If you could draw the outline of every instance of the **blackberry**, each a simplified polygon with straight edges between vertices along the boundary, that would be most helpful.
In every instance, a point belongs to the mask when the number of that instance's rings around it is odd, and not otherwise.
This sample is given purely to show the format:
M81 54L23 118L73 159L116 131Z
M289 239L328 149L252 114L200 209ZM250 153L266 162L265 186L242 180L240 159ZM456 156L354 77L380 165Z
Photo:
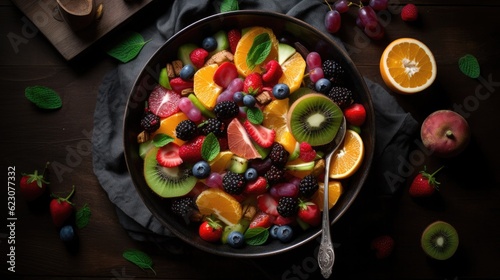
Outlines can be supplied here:
M176 137L182 140L187 141L191 140L195 137L196 137L198 133L197 130L197 126L193 121L189 120L182 120L176 127L175 134L176 132Z
M323 63L322 68L324 73L324 77L330 80L332 83L337 84L343 84L345 72L341 65L336 61L334 60L325 60Z
M246 181L243 174L239 174L231 171L229 171L224 175L222 184L224 189L227 193L236 195L241 194L244 190L246 185Z
M289 156L289 152L285 150L285 148L280 144L276 142L275 141L272 145L268 156L271 160L273 164L279 167L283 167L287 163Z
M348 88L337 86L335 86L329 91L328 96L331 99L341 108L345 108L353 103L353 96L352 92Z
M319 188L318 182L316 178L312 175L308 175L301 179L301 180L299 184L299 193L305 197L308 198L312 196Z
M281 168L277 167L274 165L272 165L269 170L265 172L264 176L270 185L274 184L278 182L283 179L284 174L285 176L285 171Z
M231 119L235 117L239 114L239 107L236 102L229 100L227 101L223 101L216 104L214 110L213 110L218 119L226 120Z
M278 202L277 209L278 213L283 217L291 217L297 214L298 210L298 201L296 198L292 197L281 197Z
M195 204L192 198L190 197L179 197L181 198L176 198L172 200L171 209L173 213L184 218L188 218L192 213L195 208Z
M147 112L141 120L140 124L143 129L147 132L153 132L157 130L160 126L161 119L160 118L160 117L150 112Z
M225 136L226 130L225 123L218 119L214 118L210 118L205 122L201 128L201 133L204 135L208 135L209 133L213 133L216 137L221 137Z

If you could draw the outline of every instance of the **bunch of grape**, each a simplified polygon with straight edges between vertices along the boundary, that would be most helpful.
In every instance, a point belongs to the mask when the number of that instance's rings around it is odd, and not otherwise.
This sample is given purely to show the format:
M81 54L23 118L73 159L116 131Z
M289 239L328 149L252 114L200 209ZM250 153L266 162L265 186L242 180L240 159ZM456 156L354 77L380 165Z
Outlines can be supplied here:
M338 0L333 3L333 7L325 0L330 9L325 16L324 24L328 32L335 33L340 29L341 23L341 14L347 12L351 6L355 6L359 8L356 20L356 25L369 37L376 40L381 39L384 35L384 27L379 23L376 12L387 9L388 4L388 0L378 0L360 1L358 4L347 0ZM368 3L368 5L363 5L363 3Z

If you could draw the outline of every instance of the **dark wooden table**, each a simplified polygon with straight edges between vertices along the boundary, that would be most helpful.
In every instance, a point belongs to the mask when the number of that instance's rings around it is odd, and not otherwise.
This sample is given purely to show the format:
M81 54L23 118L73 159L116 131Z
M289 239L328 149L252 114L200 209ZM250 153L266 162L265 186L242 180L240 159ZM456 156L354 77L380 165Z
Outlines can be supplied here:
M437 80L430 89L412 96L396 96L401 105L420 122L433 111L439 109L452 109L461 113L468 121L472 130L472 140L466 151L452 160L442 160L431 155L413 162L411 178L425 165L433 169L443 164L447 166L439 176L442 186L437 198L423 202L411 199L407 192L408 184L392 196L379 195L372 189L364 188L350 209L333 228L333 241L339 245L332 279L500 279L500 239L500 146L498 142L500 134L500 67L500 33L498 26L499 2L479 0L434 1L412 1L419 6L421 20L412 24L404 23L397 13L388 13L385 39L378 41L369 41L354 27L354 11L348 15L338 36L346 43L353 60L363 75L382 84L379 68L380 55L388 42L401 37L412 37L424 41L434 53L438 68ZM0 0L1 49L0 54L1 126L0 151L4 182L9 167L15 167L16 176L42 168L46 161L57 162L62 169L51 175L51 190L56 193L66 192L73 184L78 188L73 200L78 207L88 202L92 210L91 224L79 232L80 246L77 252L69 251L60 240L46 207L31 207L17 195L15 213L17 220L13 232L6 227L7 194L5 184L1 195L3 203L0 247L3 279L142 279L146 278L175 279L225 278L232 279L321 279L314 252L319 243L314 241L296 250L273 257L258 259L233 259L214 256L188 247L182 256L170 253L157 246L133 241L119 224L114 207L100 186L92 170L92 157L89 150L97 91L103 76L118 63L105 54L100 43L82 58L68 63L41 34L26 30L26 18L10 1ZM460 236L459 250L452 259L442 262L432 261L425 257L419 243L420 234L428 224L439 219L447 221L455 226ZM48 112L37 109L24 98L24 88L33 85L43 85L53 88L63 96L64 104L60 110ZM378 261L368 247L370 240L379 233L388 233L394 237L396 244L392 257ZM130 248L142 250L153 258L156 274L144 271L122 258L122 251ZM469 79L458 70L458 59L467 53L477 57L481 66L481 78ZM125 28L134 30L153 21L168 3L160 3L127 24ZM15 273L9 272L6 262L10 253L9 236L15 237ZM10 32L26 38L16 50L6 37ZM400 7L409 1L390 1Z

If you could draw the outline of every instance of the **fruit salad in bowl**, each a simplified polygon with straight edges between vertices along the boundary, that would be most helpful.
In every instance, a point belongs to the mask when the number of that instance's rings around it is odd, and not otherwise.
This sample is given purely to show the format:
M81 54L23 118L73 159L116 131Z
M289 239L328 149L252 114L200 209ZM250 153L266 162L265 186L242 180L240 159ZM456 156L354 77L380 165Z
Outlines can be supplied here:
M262 256L284 252L311 240L320 234L324 192L324 175L329 176L328 203L332 224L342 215L354 200L366 179L373 154L374 134L373 105L364 81L344 50L328 37L303 21L280 14L261 11L236 11L205 18L185 28L168 40L151 58L137 79L128 101L124 121L125 158L133 181L144 202L155 216L172 232L181 239L201 249L218 255L248 257ZM335 138L344 119L348 125L344 142L334 155L330 166L325 166L326 147Z

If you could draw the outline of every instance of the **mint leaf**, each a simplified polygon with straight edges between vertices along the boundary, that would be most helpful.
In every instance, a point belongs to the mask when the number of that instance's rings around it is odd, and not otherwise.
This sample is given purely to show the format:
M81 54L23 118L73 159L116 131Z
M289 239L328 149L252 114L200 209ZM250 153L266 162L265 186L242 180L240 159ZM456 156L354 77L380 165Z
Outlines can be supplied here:
M152 267L153 265L152 259L145 253L141 251L133 249L129 249L129 250L124 251L122 255L125 259L131 262L139 267L144 270L145 269L151 269L155 274L156 276L156 273Z
M239 10L238 0L223 0L221 4L220 11L221 13L226 12L232 11Z
M212 160L219 154L220 150L220 146L217 138L213 133L209 133L204 140L202 145L201 154L203 159L207 161L211 161Z
M250 228L244 233L245 241L247 244L256 246L264 244L267 240L269 236L269 231L265 228L261 227L258 227L254 228Z
M166 134L160 133L156 135L155 135L153 139L153 143L155 146L156 147L161 147L166 145L175 140L174 138Z
M471 78L478 78L480 74L480 67L478 61L473 55L467 54L459 59L459 69L460 69L462 73Z
M144 41L142 35L136 32L132 32L131 34L124 39L111 49L107 51L107 54L115 58L124 63L126 63L134 59L140 52L143 47L148 41Z
M250 107L252 108L248 108L246 112L247 116L247 118L251 123L256 124L260 124L263 122L264 116L261 110L257 107Z
M62 105L62 101L60 97L57 92L50 88L43 86L33 86L25 88L25 97L33 103L40 108L45 109L59 109Z
M77 228L81 229L88 225L89 221L90 221L91 211L90 207L86 204L76 212L75 216L76 220L76 224Z
M255 37L247 56L246 62L249 68L252 69L257 65L261 64L268 56L271 50L272 43L269 34L266 32L260 34Z

